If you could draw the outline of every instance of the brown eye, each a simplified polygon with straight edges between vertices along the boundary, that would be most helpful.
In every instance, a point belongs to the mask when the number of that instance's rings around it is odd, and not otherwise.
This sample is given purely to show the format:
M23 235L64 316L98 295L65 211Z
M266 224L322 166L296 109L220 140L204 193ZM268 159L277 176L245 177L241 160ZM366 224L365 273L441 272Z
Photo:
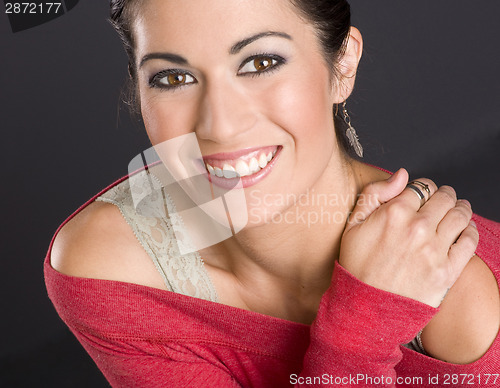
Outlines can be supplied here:
M249 74L253 73L257 74L260 73L264 73L273 70L278 67L286 61L284 59L278 56L270 55L257 55L247 59L247 60L240 68L238 72L239 75Z
M272 66L272 58L266 57L260 57L262 58L258 58L254 59L254 66L257 71L263 71L267 69Z
M169 74L168 76L163 78L161 81L162 83L173 86L180 85L186 83L187 79L187 75L186 74L178 73L172 73L174 74Z
M186 75L184 74L171 74L167 77L168 83L168 84L173 85L178 85L184 83L186 79Z
M179 71L173 71L169 70L169 71L160 72L153 77L149 83L151 87L170 88L178 87L191 84L196 82L194 77L188 73Z

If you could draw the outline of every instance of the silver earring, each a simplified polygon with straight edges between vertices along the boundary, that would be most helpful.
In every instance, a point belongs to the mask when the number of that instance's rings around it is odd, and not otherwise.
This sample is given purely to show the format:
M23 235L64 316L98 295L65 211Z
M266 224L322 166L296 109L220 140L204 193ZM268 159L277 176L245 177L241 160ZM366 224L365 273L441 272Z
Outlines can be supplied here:
M354 149L354 150L358 157L362 158L363 156L363 148L359 141L359 139L354 128L353 128L351 124L351 120L346 108L346 102L344 101L342 105L342 111L344 118L344 120L348 127L346 130L346 135L348 139L350 144Z

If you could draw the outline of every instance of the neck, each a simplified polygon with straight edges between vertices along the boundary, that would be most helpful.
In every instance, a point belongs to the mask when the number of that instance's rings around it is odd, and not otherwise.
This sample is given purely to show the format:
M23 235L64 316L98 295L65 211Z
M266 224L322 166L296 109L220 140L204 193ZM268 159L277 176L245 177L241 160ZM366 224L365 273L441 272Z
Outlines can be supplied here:
M357 180L351 166L345 166L346 171L336 174L324 174L315 184L304 193L275 219L267 224L244 230L235 236L231 242L237 250L243 254L243 260L238 260L233 268L237 271L240 264L245 269L240 276L247 274L245 260L250 262L278 279L288 280L294 284L313 283L324 277L326 268L333 268L333 264L339 253L340 241L348 215L354 206L359 189Z
M358 195L367 182L366 171L369 167L356 162L343 164L331 161L331 165L312 187L282 213L280 219L260 226L245 229L232 238L219 245L220 259L216 265L232 276L238 286L237 293L241 295L249 291L251 295L247 300L254 298L258 300L278 295L279 304L287 300L301 313L294 320L308 322L313 320L322 295L330 284L335 261L339 256L340 242L347 218L354 206ZM247 308L256 311L263 310L252 306L250 302L245 302ZM289 311L281 315L290 319ZM279 315L273 309L268 315Z

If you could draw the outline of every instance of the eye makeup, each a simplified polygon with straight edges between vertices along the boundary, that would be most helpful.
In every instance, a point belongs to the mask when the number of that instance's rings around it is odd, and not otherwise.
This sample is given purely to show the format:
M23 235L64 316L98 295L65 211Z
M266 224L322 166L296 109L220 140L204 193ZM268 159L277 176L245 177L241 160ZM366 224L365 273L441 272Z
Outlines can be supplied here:
M252 76L252 77L260 75L264 73L269 73L274 71L287 62L283 57L275 54L261 53L260 54L256 54L249 57L241 64L238 70L238 75L243 76ZM249 65L254 67L255 71L248 70L243 72L240 71L250 66ZM252 61L254 62L252 65Z
M197 83L196 78L190 73L184 70L178 69L166 69L154 74L149 80L148 84L150 88L171 89L175 88L179 88L187 85ZM169 83L162 82L165 78Z

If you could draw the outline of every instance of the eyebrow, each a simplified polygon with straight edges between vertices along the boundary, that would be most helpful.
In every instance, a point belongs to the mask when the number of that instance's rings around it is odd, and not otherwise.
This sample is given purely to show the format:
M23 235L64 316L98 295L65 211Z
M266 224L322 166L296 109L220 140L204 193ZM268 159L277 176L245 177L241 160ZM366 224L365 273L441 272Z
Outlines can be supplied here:
M149 60L156 59L162 59L174 63L182 65L187 65L188 61L183 57L176 54L168 53L149 53L151 54L146 54L141 60L139 67L139 68L143 66L143 64Z
M242 40L236 43L230 48L229 53L233 55L241 51L244 47L257 40L264 37L275 36L287 39L292 40L291 36L285 33L281 32L269 31L265 31L267 32L262 32L254 35L248 38Z
M243 48L255 41L262 38L273 36L279 37L290 40L293 40L291 36L285 33L281 32L269 31L261 32L240 41L236 43L230 48L229 53L232 55L239 53ZM179 55L171 53L159 53L151 53L147 54L142 58L140 63L139 68L143 66L145 62L155 59L160 59L168 61L177 64L184 65L188 65L188 61L183 57Z

